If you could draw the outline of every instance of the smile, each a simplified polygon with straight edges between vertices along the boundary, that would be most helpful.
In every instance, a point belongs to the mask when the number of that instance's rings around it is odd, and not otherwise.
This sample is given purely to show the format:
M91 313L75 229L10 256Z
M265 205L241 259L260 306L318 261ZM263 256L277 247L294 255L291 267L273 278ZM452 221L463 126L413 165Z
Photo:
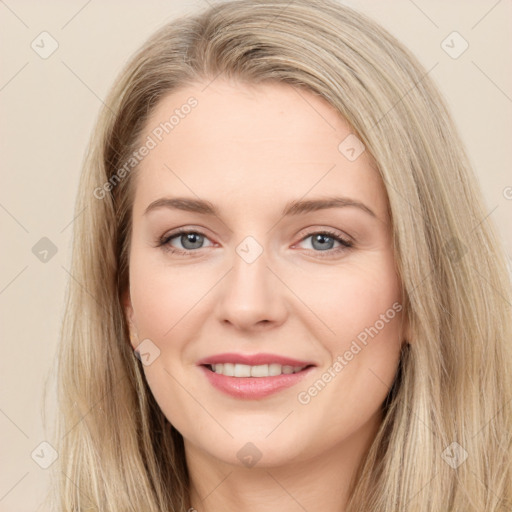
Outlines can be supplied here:
M303 370L306 366L298 366L282 365L277 363L258 365L253 366L244 364L222 363L218 364L208 365L209 369L217 374L232 377L254 377L258 378L278 376L284 374L290 374L297 373Z
M211 386L222 393L238 399L261 399L279 392L298 384L302 379L314 369L314 365L303 367L298 367L276 364L270 364L251 366L242 364L219 363L212 365L203 365L199 366Z

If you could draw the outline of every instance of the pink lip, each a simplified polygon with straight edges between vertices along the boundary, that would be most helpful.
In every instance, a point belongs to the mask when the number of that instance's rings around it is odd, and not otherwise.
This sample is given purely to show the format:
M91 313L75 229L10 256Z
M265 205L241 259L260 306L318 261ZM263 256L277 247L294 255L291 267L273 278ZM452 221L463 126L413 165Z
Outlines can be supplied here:
M204 358L197 362L198 365L205 365L226 363L239 364L243 364L252 366L276 363L284 366L305 367L305 366L314 365L314 363L306 361L302 361L282 356L266 353L262 353L250 355L231 353L223 353Z
M260 399L292 386L296 384L315 368L311 366L297 373L291 374L283 374L278 376L266 377L230 377L215 373L206 366L202 365L200 368L215 388L231 396L241 399ZM302 366L302 364L298 364L295 366ZM275 358L273 361L278 362Z
M221 353L201 359L197 363L212 385L219 390L236 398L247 399L257 399L265 397L296 384L314 367L314 363L308 362L268 353L261 353L252 355L231 353ZM283 366L308 367L297 373L266 377L231 377L218 374L209 369L209 365L220 364L222 363L243 364L253 366L276 363Z

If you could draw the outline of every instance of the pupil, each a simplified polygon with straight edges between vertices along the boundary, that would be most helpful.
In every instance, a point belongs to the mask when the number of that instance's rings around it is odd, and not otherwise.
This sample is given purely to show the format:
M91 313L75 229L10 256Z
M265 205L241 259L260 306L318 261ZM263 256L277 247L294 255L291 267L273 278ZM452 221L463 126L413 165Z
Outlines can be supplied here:
M196 248L197 244L199 244L200 246L201 240L200 242L201 235L200 235L196 233L190 233L182 236L184 241L183 245L187 248ZM193 247L187 247L187 243L191 243Z
M317 242L320 242L320 244L319 248L326 248L328 244L326 246L326 240L327 242L330 238L333 242L332 236L331 238L329 235L322 234L318 234L313 240Z

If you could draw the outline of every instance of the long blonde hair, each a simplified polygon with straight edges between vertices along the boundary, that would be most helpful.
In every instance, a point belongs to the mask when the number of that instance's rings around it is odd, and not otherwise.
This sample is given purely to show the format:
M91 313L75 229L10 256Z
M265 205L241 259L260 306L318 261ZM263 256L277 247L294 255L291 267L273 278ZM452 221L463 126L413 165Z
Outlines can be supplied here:
M60 462L52 508L65 511L143 512L186 511L189 506L189 483L182 438L159 409L145 381L141 363L133 356L120 297L128 284L128 253L131 229L132 172L118 173L141 143L142 128L162 96L200 80L207 83L220 75L253 84L275 81L301 88L323 97L345 118L375 160L388 194L395 252L411 334L405 347L394 384L385 403L383 423L354 480L347 512L471 512L501 512L512 500L511 445L512 355L511 290L504 255L487 214L464 148L444 102L428 74L406 48L373 21L351 9L328 0L242 0L218 4L196 15L175 20L159 29L132 58L117 79L101 111L85 157L78 194L71 271L58 362L59 423L56 438Z

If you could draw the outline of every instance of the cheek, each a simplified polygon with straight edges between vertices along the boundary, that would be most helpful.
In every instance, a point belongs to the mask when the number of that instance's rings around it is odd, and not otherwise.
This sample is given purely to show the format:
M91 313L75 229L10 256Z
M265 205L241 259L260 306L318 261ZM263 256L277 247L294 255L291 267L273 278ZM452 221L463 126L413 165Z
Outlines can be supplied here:
M197 331L197 322L193 314L193 307L207 292L208 279L204 281L199 275L192 282L190 273L158 263L146 254L139 254L135 251L130 262L130 292L140 341L148 339L157 346L158 355L150 364L144 365L143 370L149 387L154 398L165 415L179 431L186 431L188 424L187 418L200 414L186 390L189 386L182 387L188 382L188 368L182 365L182 356L187 344Z
M296 288L302 295L307 297L308 306L325 322L330 329L331 338L339 342L338 348L342 349L348 338L354 338L378 322L377 328L388 333L392 330L396 331L400 323L393 320L398 316L401 309L401 295L398 276L394 270L392 260L389 265L385 258L380 255L374 262L370 259L363 262L356 262L334 270L314 280L304 278ZM382 328L381 315L385 315L386 330Z
M352 319L351 330L351 343L354 339L362 348L360 362L368 367L372 365L378 368L388 368L394 376L394 367L401 342L401 328L402 312L401 296L398 277L391 266L386 268L377 273L369 273L360 279L358 285L358 292L350 301L345 297L349 304L348 317ZM390 373L386 371L388 378Z
M331 331L322 338L322 342L331 359L331 367L325 372L323 380L329 382L324 389L322 384L308 383L322 391L317 393L320 399L314 398L316 411L328 410L330 404L339 402L339 397L343 396L343 405L336 414L342 416L344 421L349 422L355 418L366 417L376 411L386 396L396 374L402 341L401 331L402 309L400 287L398 277L391 264L382 265L382 258L378 265L372 266L368 261L363 267L349 266L331 278L329 287L315 286L311 298L316 301L312 306L328 325ZM307 396L303 396L304 402L316 395L316 389L311 389L311 396L306 389Z
M155 338L155 340L162 340L175 333L177 329L187 322L182 321L193 308L207 296L209 290L214 284L214 277L206 271L197 270L192 272L182 268L163 265L161 260L157 262L152 258L135 256L130 263L130 290L136 325L137 325L140 337Z

